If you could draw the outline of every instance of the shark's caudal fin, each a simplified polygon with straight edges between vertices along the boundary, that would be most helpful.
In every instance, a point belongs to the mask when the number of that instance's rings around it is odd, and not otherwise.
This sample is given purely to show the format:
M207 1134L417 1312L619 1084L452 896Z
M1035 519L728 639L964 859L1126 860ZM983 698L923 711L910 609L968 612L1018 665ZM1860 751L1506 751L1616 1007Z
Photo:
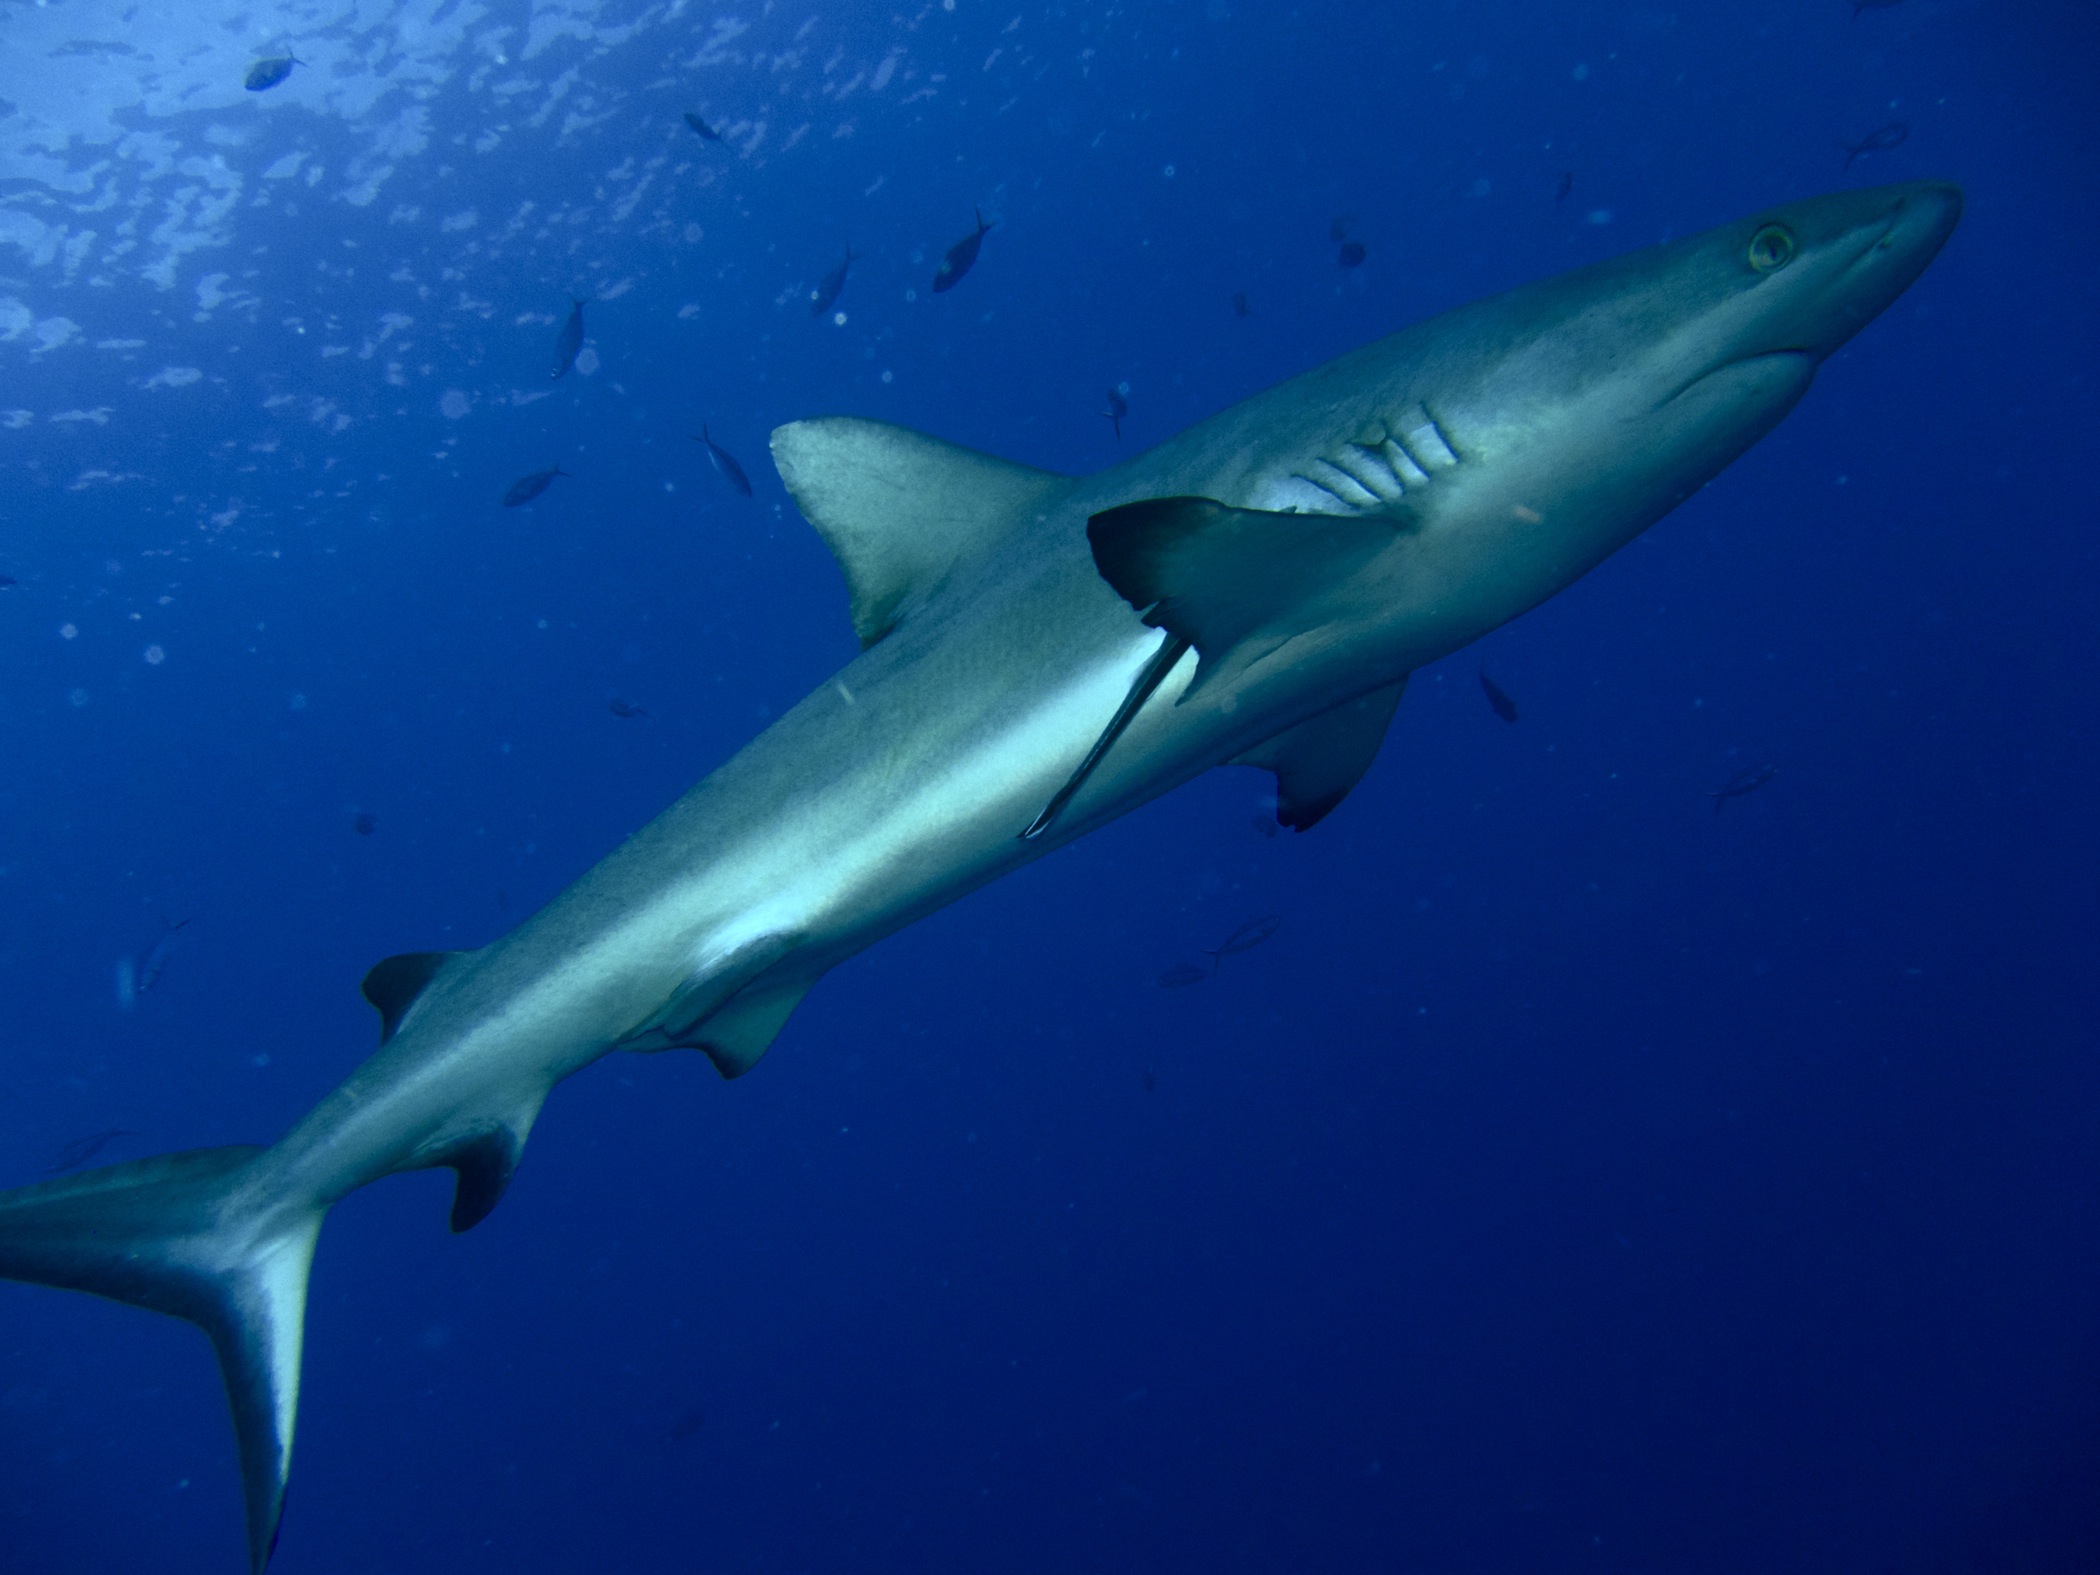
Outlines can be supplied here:
M847 579L854 626L864 648L875 644L944 580L957 562L996 542L1009 528L1032 519L1068 478L982 454L899 426L860 418L832 417L793 422L774 430L770 447L783 482L836 557Z
M246 1502L251 1566L262 1571L274 1547L292 1444L309 1269L324 1210L266 1205L242 1194L256 1148L232 1147L163 1155L0 1194L0 1277L84 1291L189 1319L205 1330L217 1350L235 1423Z

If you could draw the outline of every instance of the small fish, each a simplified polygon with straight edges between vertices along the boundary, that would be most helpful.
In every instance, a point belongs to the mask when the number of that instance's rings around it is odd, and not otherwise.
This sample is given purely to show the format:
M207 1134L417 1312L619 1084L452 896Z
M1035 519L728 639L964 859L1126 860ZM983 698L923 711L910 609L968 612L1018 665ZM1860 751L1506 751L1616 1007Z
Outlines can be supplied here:
M1174 965L1159 975L1156 982L1161 989L1175 989L1184 988L1206 980L1212 970L1184 962Z
M992 226L984 221L979 210L973 209L977 227L972 233L957 242L949 248L932 282L932 291L939 293L952 289L971 269L977 260L983 238Z
M640 705L622 698L616 698L607 701L608 710L615 716L624 719L645 717L649 715L648 711Z
M1564 203L1571 193L1574 185L1574 173L1570 170L1562 170L1558 177L1554 198L1556 206Z
M832 307L842 292L846 282L850 265L856 256L851 250L849 242L843 259L820 282L811 294L810 312L813 317L820 317Z
M704 140L720 143L723 139L720 133L712 127L697 113L689 111L684 113L684 119L687 125Z
M1281 916L1270 915L1247 922L1234 931L1216 948L1206 949L1207 954L1213 958L1213 970L1224 956L1248 951L1272 937L1281 926Z
M352 828L357 835L370 836L377 830L378 820L376 814L368 810L360 810L355 812L352 819Z
M1757 791L1767 785L1777 776L1779 768L1776 764L1763 764L1743 769L1736 773L1719 790L1706 790L1706 795L1715 800L1715 813L1719 813L1729 799L1742 797Z
M1245 292L1233 294L1232 305L1236 317L1243 319L1251 317L1253 313L1249 299Z
M1843 167L1847 171L1858 157L1892 149L1902 144L1908 137L1909 128L1906 122L1894 121L1876 129L1855 144L1841 143L1847 154Z
M0 573L0 589L5 589L17 586L20 582L12 575Z
M75 1169L93 1159L110 1143L116 1139L134 1134L127 1129L108 1129L73 1139L64 1145L51 1164L45 1167L47 1174L56 1174Z
M1108 409L1102 412L1103 417L1111 420L1115 435L1120 440L1120 422L1129 412L1128 397L1130 384L1123 382L1109 388L1107 395Z
M1495 715L1507 723L1516 723L1520 717L1517 706L1511 697L1487 675L1483 667L1478 674L1480 685Z
M1339 215L1330 222L1330 238L1332 242L1339 244L1348 240L1353 220L1349 215Z
M672 1443L684 1442L696 1436L705 1425L706 1417L702 1408L693 1407L680 1414L668 1429L667 1442Z
M573 367L584 340L583 301L572 298L572 311L558 334L550 380L559 380Z
M1352 240L1343 243L1339 248L1338 257L1339 265L1346 271L1360 266L1367 259L1367 248L1363 243Z
M174 935L190 922L186 919L164 924L163 933L142 953L121 959L117 966L117 991L120 1008L128 1010L138 998L152 990L163 976L172 952Z
M502 503L504 507L516 507L530 503L542 495L557 477L573 477L557 465L548 469L526 475L513 483L503 496Z
M714 469L738 492L747 497L752 496L753 490L747 475L734 457L712 440L707 427L703 422L703 433L691 440L705 444Z
M251 65L244 78L244 86L249 92L262 92L274 87L286 80L295 66L309 64L288 53L284 56L259 59Z

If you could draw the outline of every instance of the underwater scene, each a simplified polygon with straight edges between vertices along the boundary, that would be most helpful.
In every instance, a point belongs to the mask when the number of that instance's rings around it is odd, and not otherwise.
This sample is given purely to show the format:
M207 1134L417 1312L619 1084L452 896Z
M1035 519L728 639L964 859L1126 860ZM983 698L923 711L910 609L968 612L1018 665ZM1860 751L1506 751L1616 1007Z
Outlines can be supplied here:
M2100 563L2090 477L2100 445L2100 14L2071 0L1780 0L1728 8L1531 0L904 0L0 0L0 1229L0 1575L567 1575L576 1571L1909 1575L2100 1570Z

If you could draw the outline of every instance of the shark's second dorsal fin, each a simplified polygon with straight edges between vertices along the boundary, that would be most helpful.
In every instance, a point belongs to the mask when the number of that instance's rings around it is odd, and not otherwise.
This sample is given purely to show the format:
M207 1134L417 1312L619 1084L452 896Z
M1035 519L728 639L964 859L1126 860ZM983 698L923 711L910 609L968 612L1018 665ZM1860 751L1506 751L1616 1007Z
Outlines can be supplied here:
M1269 769L1275 774L1278 788L1277 821L1302 833L1318 822L1350 792L1373 762L1407 683L1405 678L1302 722L1247 752L1233 762Z
M853 623L863 648L874 645L945 579L955 564L1000 539L1011 527L1029 521L1068 479L947 443L903 427L866 419L830 417L788 423L773 432L770 446L782 481L838 560L847 580Z
M394 955L384 959L367 972L361 987L363 994L382 1016L381 1045L391 1039L413 1002L447 964L464 953L457 951L432 951Z

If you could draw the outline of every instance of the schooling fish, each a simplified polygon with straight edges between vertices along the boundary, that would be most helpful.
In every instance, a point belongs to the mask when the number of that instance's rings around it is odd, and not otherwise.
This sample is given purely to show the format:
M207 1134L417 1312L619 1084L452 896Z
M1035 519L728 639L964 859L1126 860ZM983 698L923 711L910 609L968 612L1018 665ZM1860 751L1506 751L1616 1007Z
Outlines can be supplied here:
M1248 296L1243 292L1234 294L1232 298L1233 309L1236 317L1244 319L1253 315Z
M378 818L375 813L367 810L360 810L354 813L352 820L352 828L359 836L370 836L377 830Z
M1116 437L1120 440L1120 422L1129 412L1128 398L1129 384L1125 382L1112 386L1107 393L1108 409L1102 412L1103 417L1111 420Z
M1706 790L1706 795L1714 799L1716 815L1720 812L1729 799L1742 797L1757 791L1767 785L1776 777L1779 769L1776 764L1764 764L1740 770L1717 790Z
M295 65L308 65L289 53L284 56L259 59L251 65L244 78L244 86L249 92L261 92L277 86L287 79Z
M1562 170L1558 177L1554 198L1555 205L1563 204L1572 191L1575 176L1571 170Z
M557 337L554 360L551 370L551 380L560 380L573 366L584 341L583 300L572 298L572 311Z
M140 996L151 991L164 974L172 953L174 935L190 922L186 919L165 924L163 933L141 953L121 959L117 966L117 993L120 1007L128 1010Z
M1157 983L1160 988L1167 989L1184 988L1201 982L1209 977L1212 970L1185 962L1176 964L1158 976Z
M1216 948L1206 949L1206 954L1213 958L1213 970L1224 956L1247 951L1271 938L1281 926L1281 916L1269 915L1249 922L1236 929Z
M503 496L502 503L504 507L516 507L530 503L542 495L557 477L571 477L557 465L548 469L526 475L513 483Z
M612 698L607 703L607 708L615 716L624 719L645 717L649 715L646 709L638 704L621 698Z
M1479 673L1479 683L1494 713L1506 723L1515 723L1519 718L1518 708L1512 698L1481 669Z
M64 1145L51 1164L45 1167L47 1174L56 1174L71 1170L85 1164L94 1158L110 1143L116 1139L134 1134L127 1129L108 1129L73 1139Z
M704 422L702 434L690 440L704 443L714 468L737 492L747 497L752 496L752 486L743 468L731 454L711 439Z
M713 128L697 113L688 111L683 117L688 126L704 140L720 143L723 139L719 132Z
M933 292L940 293L952 289L971 269L977 260L983 237L992 226L984 221L980 211L973 208L977 226L975 230L949 248L932 282Z
M0 572L0 589L12 588L18 585L19 581L13 576Z
M813 317L820 317L831 308L841 294L846 282L850 265L856 255L851 250L849 242L844 257L820 282L811 294L810 312Z
M1342 243L1338 252L1338 262L1343 269L1353 269L1361 265L1367 258L1367 246L1359 241L1350 240Z
M1875 129L1857 143L1840 143L1847 153L1843 168L1848 170L1858 157L1892 149L1902 144L1908 137L1909 128L1906 122L1894 121Z

